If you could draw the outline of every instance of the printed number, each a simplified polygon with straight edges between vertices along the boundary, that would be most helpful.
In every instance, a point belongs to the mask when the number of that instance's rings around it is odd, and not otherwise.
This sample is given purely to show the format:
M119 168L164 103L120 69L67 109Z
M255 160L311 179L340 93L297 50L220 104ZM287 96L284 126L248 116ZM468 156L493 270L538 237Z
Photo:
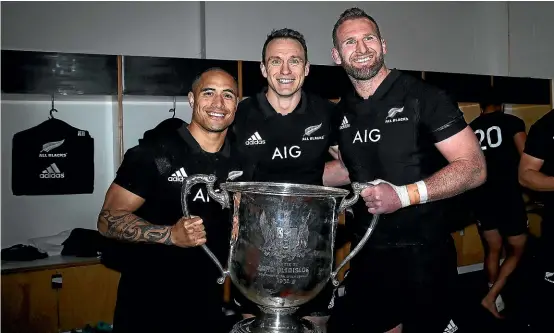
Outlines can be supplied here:
M480 129L476 130L475 133L479 138L480 145L482 150L486 150L488 146L483 146L483 142L486 136L486 142L485 143L491 148L495 148L501 145L502 141L502 136L500 128L497 126L492 126L486 130L486 135L484 131ZM491 133L493 130L496 132L496 136L497 140L493 144L491 137Z

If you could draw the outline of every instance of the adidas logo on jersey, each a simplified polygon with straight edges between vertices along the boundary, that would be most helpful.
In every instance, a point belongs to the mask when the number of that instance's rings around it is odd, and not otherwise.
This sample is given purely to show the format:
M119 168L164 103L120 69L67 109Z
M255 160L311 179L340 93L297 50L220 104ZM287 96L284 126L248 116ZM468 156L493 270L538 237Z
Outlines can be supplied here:
M257 131L245 142L245 145L258 145L265 144L265 140L262 139L262 138Z
M181 167L181 168L168 177L168 181L173 182L183 182L187 175L183 167Z
M350 125L346 117L347 116L344 116L341 126L339 128L340 130L345 129L350 127Z
M454 320L450 320L449 324L447 326L444 330L443 333L453 333L459 330L457 326L453 321Z
M64 178L64 173L60 171L60 170L55 163L53 163L44 170L42 172L39 176L40 178L45 179L57 178L59 179Z

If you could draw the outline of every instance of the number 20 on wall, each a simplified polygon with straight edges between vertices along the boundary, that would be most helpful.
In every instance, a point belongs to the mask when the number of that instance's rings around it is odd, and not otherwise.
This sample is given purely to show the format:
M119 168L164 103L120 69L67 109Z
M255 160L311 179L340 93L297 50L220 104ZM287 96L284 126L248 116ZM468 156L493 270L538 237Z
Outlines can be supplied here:
M482 150L486 150L488 146L484 145L483 144L483 140L484 141L486 137L485 145L486 144L491 148L495 148L501 145L502 141L502 137L501 130L498 126L492 126L486 130L486 135L484 130L479 129L475 131L476 136L478 136L481 147ZM491 135L492 130L496 132L496 142L492 142Z

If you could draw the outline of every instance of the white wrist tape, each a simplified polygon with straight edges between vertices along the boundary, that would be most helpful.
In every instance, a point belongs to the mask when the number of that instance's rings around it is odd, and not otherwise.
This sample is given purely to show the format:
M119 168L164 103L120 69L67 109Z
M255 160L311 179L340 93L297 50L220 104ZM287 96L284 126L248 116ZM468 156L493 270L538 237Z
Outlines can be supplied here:
M426 203L428 199L428 194L426 185L423 180L416 182L416 186L417 185L420 198L420 204Z
M410 199L408 193L407 186L403 185L404 186L397 186L386 181L380 179L376 179L376 180L369 182L369 184L376 185L381 183L385 183L390 185L394 190L398 196L400 200L402 207L406 207L410 205Z

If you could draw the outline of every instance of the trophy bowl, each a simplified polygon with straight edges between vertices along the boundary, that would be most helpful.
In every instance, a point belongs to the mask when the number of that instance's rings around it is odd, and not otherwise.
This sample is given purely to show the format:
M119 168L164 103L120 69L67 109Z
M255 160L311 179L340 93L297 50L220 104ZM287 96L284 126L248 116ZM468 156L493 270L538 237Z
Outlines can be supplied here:
M298 307L314 298L331 278L334 285L338 287L337 272L363 247L376 225L379 216L375 216L364 237L354 250L333 271L334 245L339 215L342 211L356 202L362 189L372 185L355 183L351 184L355 195L347 200L349 191L331 187L283 183L257 182L229 182L220 184L220 189L213 188L216 179L215 175L192 175L184 180L181 198L184 216L188 217L187 195L194 184L205 183L210 196L226 208L233 206L233 224L226 270L209 249L203 244L204 249L221 271L222 275L217 282L221 284L228 275L236 287L246 298L258 305L262 312L258 317L241 320L232 329L232 333L254 332L289 333L322 332L315 324L294 315Z

